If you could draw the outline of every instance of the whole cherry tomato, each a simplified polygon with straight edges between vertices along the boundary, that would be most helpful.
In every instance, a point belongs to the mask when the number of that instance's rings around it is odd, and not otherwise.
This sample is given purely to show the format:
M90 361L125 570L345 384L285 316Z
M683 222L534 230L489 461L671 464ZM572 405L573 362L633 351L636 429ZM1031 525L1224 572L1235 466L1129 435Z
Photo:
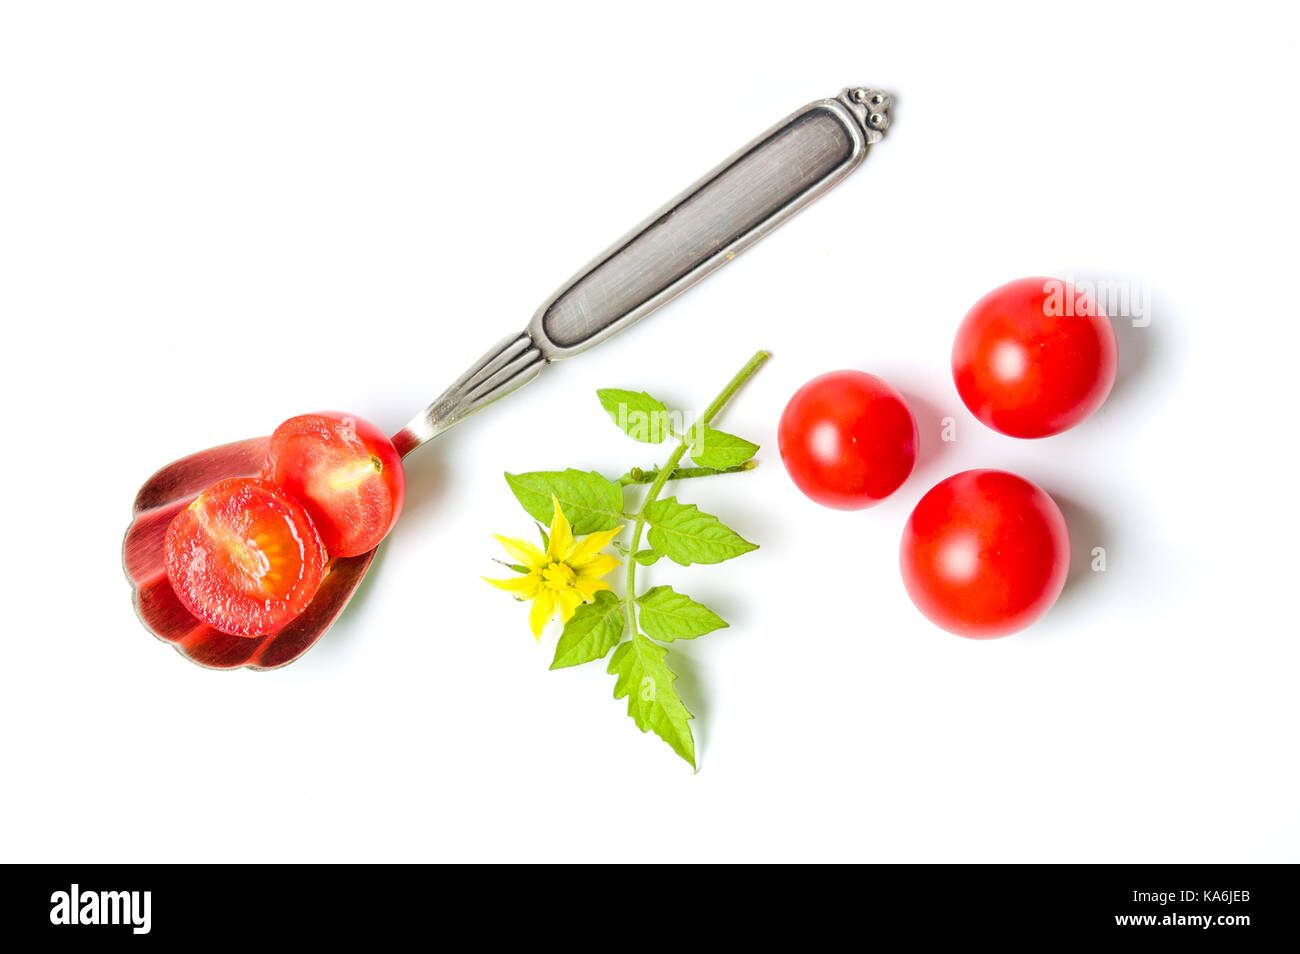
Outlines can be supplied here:
M936 625L963 637L982 638L1003 636L1029 626L1052 606L1064 586L1069 566L1069 537L1065 520L1052 498L1033 483L1015 475L997 470L968 470L941 481L920 500L906 524L900 548L900 566L906 590L919 610Z
M1091 297L1058 279L1033 277L1013 281L989 292L974 305L959 326L952 353L952 372L959 395L973 414L988 426L1006 435L1023 438L1038 438L1056 434L1083 421L1103 403L1115 381L1118 346L1110 322Z
M837 509L861 509L874 505L892 493L906 480L915 463L918 435L915 421L902 396L882 379L858 370L843 370L824 374L809 381L792 396L781 417L778 433L779 450L786 468L797 487L813 501Z
M164 542L165 566L169 582L182 604L195 616L224 633L239 636L262 636L275 634L306 608L322 582L327 557L317 530L303 506L275 484L257 478L231 478L210 486L171 521Z
M302 502L319 530L330 558L363 554L377 546L395 523L404 500L405 482L401 459L391 441L378 427L357 417L336 412L323 412L291 418L275 428L262 474Z

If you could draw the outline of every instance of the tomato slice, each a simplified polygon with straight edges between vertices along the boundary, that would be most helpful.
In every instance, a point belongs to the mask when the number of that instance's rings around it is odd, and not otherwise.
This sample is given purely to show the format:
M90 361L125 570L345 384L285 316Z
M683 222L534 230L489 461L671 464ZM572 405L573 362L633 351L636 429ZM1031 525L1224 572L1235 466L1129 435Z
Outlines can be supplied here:
M192 614L222 632L237 636L266 636L277 632L304 611L322 582L327 558L320 536L304 507L272 482L254 478L231 478L212 485L176 516L170 524L165 539L165 565L168 578L179 600Z
M321 412L293 417L275 428L262 474L302 502L312 518L331 557L348 557L368 552L382 541L399 516L406 489L401 459L391 441L379 428L357 417L337 412Z

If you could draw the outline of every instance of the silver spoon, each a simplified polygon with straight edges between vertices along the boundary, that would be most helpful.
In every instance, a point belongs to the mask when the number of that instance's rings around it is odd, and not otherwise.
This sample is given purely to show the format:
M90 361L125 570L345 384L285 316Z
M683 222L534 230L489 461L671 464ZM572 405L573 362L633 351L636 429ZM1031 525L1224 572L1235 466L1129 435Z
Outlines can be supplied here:
M857 168L870 145L879 141L890 124L891 97L879 90L856 87L803 107L755 139L603 252L542 304L525 330L500 342L392 439L403 457L477 410L532 380L549 362L577 354L635 323L739 254ZM123 546L123 560L137 614L149 630L197 664L214 668L274 669L294 660L313 645L343 611L376 552L332 560L321 587L306 611L276 635L254 638L224 635L191 615L172 592L163 567L163 540L170 520L208 486L223 478L259 474L269 438L259 437L202 451L169 464L150 478L139 491Z

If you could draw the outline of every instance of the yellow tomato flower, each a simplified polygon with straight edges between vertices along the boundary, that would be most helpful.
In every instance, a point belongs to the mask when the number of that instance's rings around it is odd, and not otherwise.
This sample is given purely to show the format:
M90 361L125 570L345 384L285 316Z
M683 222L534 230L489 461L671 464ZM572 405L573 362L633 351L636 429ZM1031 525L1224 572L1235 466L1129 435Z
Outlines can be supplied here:
M554 512L550 528L548 545L544 553L536 546L521 539L495 536L512 558L528 570L514 579L500 580L484 578L489 584L512 593L518 600L531 600L533 604L529 614L529 625L539 641L544 624L559 610L565 623L570 619L579 604L593 600L598 591L612 589L602 578L622 562L602 552L621 528L589 534L579 541L574 538L570 525L553 494Z

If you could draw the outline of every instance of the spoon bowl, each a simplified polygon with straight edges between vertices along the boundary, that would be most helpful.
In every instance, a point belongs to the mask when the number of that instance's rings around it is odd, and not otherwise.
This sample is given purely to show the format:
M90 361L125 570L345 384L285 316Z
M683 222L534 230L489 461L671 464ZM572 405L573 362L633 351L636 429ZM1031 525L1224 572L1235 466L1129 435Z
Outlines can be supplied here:
M211 484L226 478L259 475L270 438L260 437L224 445L193 454L167 465L147 480L135 498L132 521L123 542L123 565L132 589L132 601L139 619L157 638L174 646L184 657L201 666L218 669L247 668L261 670L287 665L316 643L345 608L376 552L330 560L322 584L306 610L278 633L262 637L228 636L196 618L180 603L169 582L164 565L164 539L171 520Z
M317 642L344 610L377 552L329 560L322 583L308 607L281 631L261 638L228 635L191 615L175 594L165 570L165 536L172 519L208 487L224 478L260 476L271 438L259 437L210 448L172 462L148 479L137 494L123 545L123 566L131 587L134 608L143 625L158 638L173 645L184 657L201 666L218 669L248 668L258 670L274 669L294 661ZM402 458L468 415L534 378L547 361L527 333L509 336L475 362L467 372L391 440Z

